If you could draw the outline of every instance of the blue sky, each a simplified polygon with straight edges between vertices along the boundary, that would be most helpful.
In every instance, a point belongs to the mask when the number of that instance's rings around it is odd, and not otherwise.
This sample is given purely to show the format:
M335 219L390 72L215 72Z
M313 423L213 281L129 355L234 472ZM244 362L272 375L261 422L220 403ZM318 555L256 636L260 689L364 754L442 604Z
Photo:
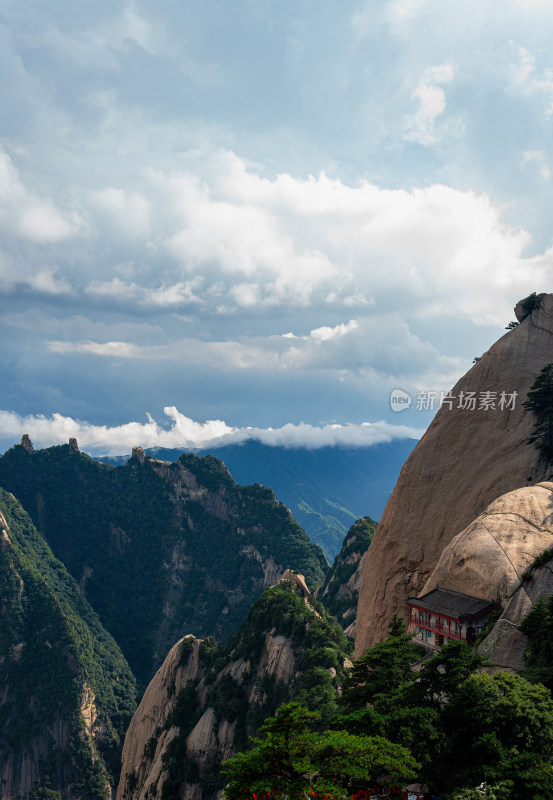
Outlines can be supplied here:
M289 444L365 443L422 431L432 416L412 408L397 415L390 410L390 391L446 391L503 332L516 301L531 292L551 290L553 170L553 0L472 1L402 0L351 2L266 0L66 3L0 0L0 316L0 450L29 432L39 446L76 436L90 452L127 452L131 444L183 446L249 436Z

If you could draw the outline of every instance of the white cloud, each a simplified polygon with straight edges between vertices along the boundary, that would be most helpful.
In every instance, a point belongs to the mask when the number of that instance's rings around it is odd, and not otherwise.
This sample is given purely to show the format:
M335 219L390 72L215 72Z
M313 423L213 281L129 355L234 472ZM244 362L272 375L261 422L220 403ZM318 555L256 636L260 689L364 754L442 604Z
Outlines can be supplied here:
M151 210L149 201L142 195L136 192L130 192L112 187L107 187L90 193L90 205L97 216L101 217L103 227L108 227L119 234L123 233L131 237L146 237L150 235L151 217Z
M74 353L112 359L128 359L152 361L172 361L179 368L186 365L195 365L221 372L234 371L258 373L294 372L298 374L316 371L347 377L361 384L366 388L385 385L389 380L403 381L421 388L431 387L437 390L445 390L455 383L468 365L462 359L441 355L437 348L415 335L398 315L392 314L386 317L354 320L334 326L322 326L305 335L298 335L291 332L280 335L243 337L239 340L204 340L197 338L185 338L173 340L168 343L139 345L124 341L70 340L57 339L48 341L46 346L52 352L63 354Z
M453 66L448 63L427 68L424 75L414 92L414 98L418 100L420 104L418 111L407 121L406 138L424 145L434 144L435 138L435 120L445 111L446 105L445 93L442 86L452 81L454 74Z
M309 333L311 338L318 342L323 342L332 339L341 338L350 332L358 328L358 324L357 320L351 320L347 323L343 323L333 327L324 326L313 330Z
M72 294L73 290L68 281L64 278L56 275L57 270L42 270L34 274L29 276L26 280L27 285L37 292L52 295L57 295Z
M82 227L82 221L76 212L64 213L48 198L42 198L25 186L16 167L8 154L0 146L0 228L7 234L39 244L47 244L61 242L78 233Z
M182 281L166 286L142 286L134 282L126 282L117 277L107 281L91 281L86 288L86 292L90 294L115 299L126 303L136 301L140 305L164 308L170 308L190 304L197 304L203 302L196 292L203 282L201 276L188 281Z
M117 426L97 426L58 414L47 417L43 415L22 416L10 411L0 411L0 436L18 439L27 432L36 447L44 447L66 442L72 437L77 438L80 448L97 454L120 455L130 452L132 446L193 449L220 446L254 440L270 446L318 448L328 446L366 447L396 439L419 438L425 430L403 425L395 425L384 422L364 423L357 425L330 425L318 426L302 423L298 425L288 424L278 428L239 428L230 426L221 420L209 420L203 423L197 422L180 413L174 406L164 407L164 412L171 422L169 428L161 425L149 415L147 423L131 422Z
M83 353L108 357L123 358L141 358L142 349L130 343L114 341L102 342L104 343L90 341L78 342L56 341L52 341L48 343L48 349L52 352L64 354L71 353Z

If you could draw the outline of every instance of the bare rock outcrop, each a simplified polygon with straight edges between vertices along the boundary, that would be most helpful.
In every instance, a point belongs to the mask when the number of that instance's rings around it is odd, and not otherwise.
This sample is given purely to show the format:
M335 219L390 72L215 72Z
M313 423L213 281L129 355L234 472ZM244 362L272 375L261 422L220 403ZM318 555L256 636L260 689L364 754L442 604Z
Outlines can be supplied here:
M518 624L541 594L550 594L553 590L553 576L549 569L543 568L526 581L527 572L536 557L553 546L553 482L542 482L535 486L519 489L502 496L490 504L486 510L445 547L435 568L422 590L423 594L439 586L493 601L503 611L500 618L480 648L482 653L488 656L493 667L519 671L524 667L523 655L527 642L525 637L518 629Z
M254 605L238 634L226 645L219 648L211 638L203 641L188 637L176 644L151 682L127 732L123 752L123 764L117 800L150 800L161 797L166 786L181 800L217 800L224 784L219 768L225 760L248 747L248 737L254 734L265 718L274 714L281 703L292 699L301 691L304 697L315 685L317 693L326 686L336 691L350 663L335 622L311 607L309 591L302 574L286 570L278 584L268 589ZM321 632L328 632L328 646L321 648Z
M166 723L174 705L175 696L186 686L187 682L197 679L201 670L199 663L199 649L201 641L187 635L173 646L162 665L150 683L132 719L125 738L122 757L123 768L117 794L118 800L130 797L143 799L148 796L152 786L157 786L163 775L162 756L170 742L178 734L174 729L164 730ZM141 788L135 794L131 788L136 786ZM155 749L148 743L156 740Z
M527 580L523 580L510 599L508 604L491 632L480 646L479 651L488 658L491 666L488 671L494 671L499 669L520 672L524 667L524 652L528 644L528 638L517 628L524 616L531 611L535 603L542 597L548 598L553 592L553 559L531 572L531 577Z
M553 482L542 482L535 486L522 488L501 496L496 500L444 548L436 566L423 588L422 593L430 591L439 585L477 597L484 597L504 609L521 580L523 575L535 558L553 545Z
M406 462L380 521L364 566L356 626L356 656L383 637L394 613L405 618L407 597L421 592L433 571L445 547L494 500L510 491L547 479L550 470L535 445L528 443L536 418L522 407L528 391L542 368L553 359L553 294L543 296L540 305L496 343L450 391L454 402L442 405L429 428ZM479 407L484 392L494 392L495 409ZM498 406L503 391L510 397L516 392L515 405L505 403L502 411ZM469 402L470 392L475 392L476 408Z
M28 452L33 452L34 450L33 445L30 438L28 434L24 434L22 437L21 442L21 447L27 451Z

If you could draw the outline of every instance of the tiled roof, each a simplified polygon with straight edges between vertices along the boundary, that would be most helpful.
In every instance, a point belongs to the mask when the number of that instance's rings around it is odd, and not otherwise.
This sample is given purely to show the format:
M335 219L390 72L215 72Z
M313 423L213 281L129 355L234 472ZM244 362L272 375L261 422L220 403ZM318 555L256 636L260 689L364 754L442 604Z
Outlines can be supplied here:
M478 598L458 592L437 587L419 598L413 597L408 598L407 603L412 604L435 613L441 613L447 616L458 619L481 616L493 607L492 603L486 599Z

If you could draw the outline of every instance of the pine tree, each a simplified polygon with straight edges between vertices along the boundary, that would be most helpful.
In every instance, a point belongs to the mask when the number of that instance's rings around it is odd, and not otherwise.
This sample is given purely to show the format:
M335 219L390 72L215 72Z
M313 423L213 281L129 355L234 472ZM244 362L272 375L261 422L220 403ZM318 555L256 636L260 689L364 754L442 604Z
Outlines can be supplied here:
M524 404L525 408L532 411L536 414L537 420L531 437L527 442L532 443L538 442L538 447L543 452L549 463L553 462L553 362L544 366L528 393L528 399Z

